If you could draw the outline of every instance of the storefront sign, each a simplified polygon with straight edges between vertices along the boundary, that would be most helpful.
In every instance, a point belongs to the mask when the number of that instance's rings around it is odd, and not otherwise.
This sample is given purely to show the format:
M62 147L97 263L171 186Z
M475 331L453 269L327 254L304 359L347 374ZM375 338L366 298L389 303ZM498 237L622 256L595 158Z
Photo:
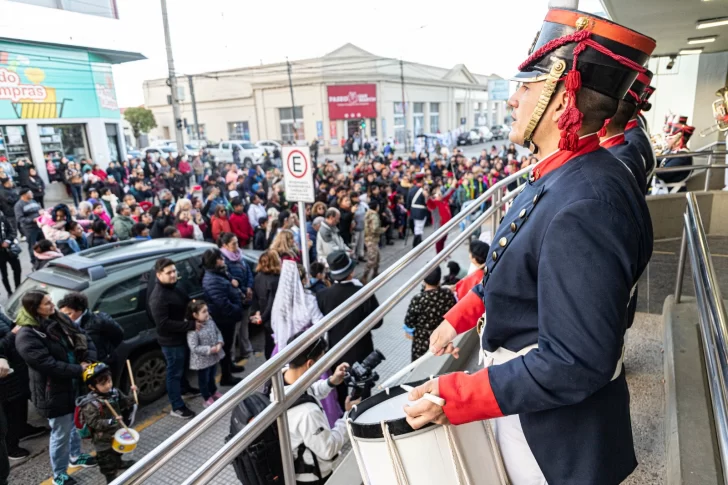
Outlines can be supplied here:
M329 116L330 120L347 119L376 118L377 114L376 103L376 84L359 84L357 85L333 85L327 87L328 96Z
M0 42L0 119L10 120L15 119L95 118L119 118L119 114L110 63L104 58L80 49L30 45L12 42Z
M490 100L499 100L504 101L509 99L510 95L510 81L506 80L488 80L488 96Z

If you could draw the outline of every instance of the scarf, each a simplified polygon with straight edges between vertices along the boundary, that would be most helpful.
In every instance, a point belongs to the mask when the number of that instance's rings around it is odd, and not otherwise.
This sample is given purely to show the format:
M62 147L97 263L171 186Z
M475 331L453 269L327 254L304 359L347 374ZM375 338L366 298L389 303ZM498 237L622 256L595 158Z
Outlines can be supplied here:
M235 262L237 262L241 260L242 256L242 251L240 250L236 251L238 252L233 252L228 250L221 246L220 250L224 257L229 260Z
M284 260L271 314L271 324L279 351L286 346L290 337L310 324L311 320L306 304L305 293L296 263L289 260Z

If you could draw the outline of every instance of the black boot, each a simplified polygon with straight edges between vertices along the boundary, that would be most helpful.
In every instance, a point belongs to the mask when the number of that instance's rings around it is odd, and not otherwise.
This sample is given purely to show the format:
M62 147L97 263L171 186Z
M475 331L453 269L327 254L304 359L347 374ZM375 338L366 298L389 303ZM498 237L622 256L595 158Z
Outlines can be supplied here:
M420 244L422 241L422 236L420 235L415 235L413 241L413 248Z

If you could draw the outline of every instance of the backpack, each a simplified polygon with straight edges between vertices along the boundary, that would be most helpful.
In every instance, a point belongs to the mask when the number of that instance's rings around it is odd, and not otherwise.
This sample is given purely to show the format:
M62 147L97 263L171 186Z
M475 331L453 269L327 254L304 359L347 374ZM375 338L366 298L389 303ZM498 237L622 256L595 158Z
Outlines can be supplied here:
M80 406L76 406L74 412L74 424L81 439L91 439L91 431L87 424L85 420ZM96 404L100 412L104 413L104 410L100 403L97 402Z
M245 485L276 485L284 483L283 468L280 450L280 442L275 422L257 437L255 441L238 456L234 459L233 464L238 479ZM243 400L232 412L230 427L230 434L225 438L226 443L267 407L271 402L265 394L257 392ZM319 480L322 478L316 455L312 453L314 465L306 465L302 456L307 447L302 443L298 448L294 458L294 467L296 474L307 473L314 474ZM307 392L302 395L291 405L289 409L305 403L315 403L320 408L318 401Z

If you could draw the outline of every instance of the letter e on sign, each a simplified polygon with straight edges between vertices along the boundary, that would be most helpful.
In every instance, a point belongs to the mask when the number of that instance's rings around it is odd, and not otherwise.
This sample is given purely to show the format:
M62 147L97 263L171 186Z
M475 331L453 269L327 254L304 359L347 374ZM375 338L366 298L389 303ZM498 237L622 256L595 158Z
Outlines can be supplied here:
M315 200L313 169L309 147L284 147L282 151L284 176L285 194L286 199L290 201L313 203Z

